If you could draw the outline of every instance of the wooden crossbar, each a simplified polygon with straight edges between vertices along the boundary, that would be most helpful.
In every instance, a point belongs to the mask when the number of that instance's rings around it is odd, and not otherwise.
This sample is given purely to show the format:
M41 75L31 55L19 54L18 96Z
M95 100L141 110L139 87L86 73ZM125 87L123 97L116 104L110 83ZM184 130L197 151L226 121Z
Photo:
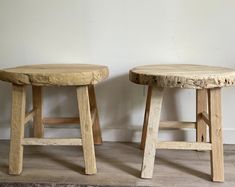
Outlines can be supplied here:
M187 128L191 128L195 129L196 127L196 122L189 122L173 121L161 121L160 124L160 129L180 129Z
M21 144L24 145L36 145L47 146L52 145L56 146L58 145L69 146L73 146L82 145L82 140L80 139L54 139L38 138L25 138L23 139Z
M204 111L204 112L201 113L202 118L208 126L209 124L210 126L210 122L209 118L208 113Z
M43 124L50 125L61 125L76 124L80 124L80 120L79 117L64 117L58 118L60 117L55 118L45 117L47 118L43 118ZM92 112L91 110L91 114L92 124L93 124L95 120L97 110L95 108Z
M211 143L206 143L190 142L177 142L175 141L169 142L165 141L167 142L157 142L156 145L156 149L173 149L190 150L212 150L212 146Z
M68 124L78 124L80 123L80 119L77 117L78 118L74 117L62 117L60 118L44 118L43 120L43 124L51 125L55 125Z
M28 113L26 113L25 118L25 122L24 122L26 126L28 122L33 119L34 115L35 115L35 111L33 110Z

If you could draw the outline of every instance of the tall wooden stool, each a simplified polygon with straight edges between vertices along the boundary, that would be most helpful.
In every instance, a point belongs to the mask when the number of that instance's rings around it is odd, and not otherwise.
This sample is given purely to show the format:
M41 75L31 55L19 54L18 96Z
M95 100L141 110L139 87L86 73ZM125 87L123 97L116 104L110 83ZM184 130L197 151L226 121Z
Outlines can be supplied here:
M235 82L235 71L231 69L226 68L196 65L176 65L152 65L136 67L130 71L130 80L136 84L147 85L149 86L148 91L145 114L142 136L141 147L144 148L144 152L141 176L143 178L152 178L153 172L156 149L171 149L194 150L210 150L211 154L211 165L212 181L224 181L224 167L223 148L222 135L221 112L221 88L227 86L232 86ZM196 122L162 122L160 125L160 119L161 109L164 92L164 88L185 88L196 89L196 100L197 104L196 111ZM196 142L157 142L157 136L159 127L166 128L196 128ZM208 143L206 138L207 127L209 128L210 140Z
M94 145L102 143L101 133L94 89L94 84L99 82L108 77L108 69L106 66L79 64L51 64L49 65L39 65L25 66L7 69L0 71L0 80L11 82L13 86L12 95L11 139L10 143L9 166L9 174L18 175L22 172L23 154L23 146L28 145L64 145L73 146L82 145L84 154L85 166L85 174L94 174L97 172ZM77 89L77 97L79 113L79 117L69 118L43 118L42 109L42 86L75 86ZM68 139L47 139L43 138L44 130L44 124L51 124L65 124L80 123L81 134L82 138ZM33 111L26 113L26 85L32 85L33 101ZM25 125L33 118L34 138L24 138L24 131Z

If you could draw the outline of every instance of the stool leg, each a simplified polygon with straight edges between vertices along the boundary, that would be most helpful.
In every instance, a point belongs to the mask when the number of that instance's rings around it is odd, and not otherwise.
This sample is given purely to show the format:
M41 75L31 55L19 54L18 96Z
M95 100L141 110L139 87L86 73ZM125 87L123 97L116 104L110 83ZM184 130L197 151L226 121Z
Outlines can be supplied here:
M79 112L80 120L80 124L82 139L82 143L84 156L85 164L85 173L88 174L94 174L97 172L96 165L95 152L94 148L94 144L92 128L92 123L90 109L89 97L88 90L88 86L79 86L77 89L77 96Z
M32 87L33 99L33 109L35 113L33 120L34 136L36 138L43 138L44 134L44 127L42 121L42 87L38 86L34 86Z
M26 95L25 86L13 85L12 102L11 126L11 138L10 143L9 164L9 174L14 175L18 175L22 172L23 154L23 147L21 143L23 138L24 138L24 129L25 115L26 99Z
M211 166L212 180L214 181L223 182L224 180L224 166L223 147L222 132L221 105L221 89L219 88L209 89L209 116L211 124L210 127L210 142L212 143L211 158Z
M207 125L203 119L202 118L202 112L207 112L208 94L207 89L199 89L201 90L196 90L196 123L197 121L196 128L196 138L197 142L206 142L207 140L206 136L207 134Z
M91 111L95 111L95 118L93 126L93 132L94 142L97 146L98 145L102 144L102 137L100 125L99 120L98 107L97 109L96 97L95 92L94 85L90 85L89 88L89 95L90 105Z
M142 135L140 149L142 149L143 150L145 146L146 139L147 127L149 115L150 104L152 91L152 87L150 86L149 85L148 90L146 102L145 114L144 118L144 122L143 126Z
M159 127L161 110L163 97L163 92L164 92L163 88L158 88L154 85L152 88L152 95L150 100L150 104L148 121L147 125L146 142L144 150L144 155L143 159L141 177L144 178L152 178L154 165L156 151L156 147L158 132Z

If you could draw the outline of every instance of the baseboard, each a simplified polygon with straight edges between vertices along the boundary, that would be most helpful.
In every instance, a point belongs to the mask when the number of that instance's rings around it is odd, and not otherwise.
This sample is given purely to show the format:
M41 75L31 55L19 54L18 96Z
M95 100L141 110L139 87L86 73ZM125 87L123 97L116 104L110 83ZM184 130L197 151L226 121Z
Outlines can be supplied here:
M102 136L104 141L130 142L139 142L141 138L141 127L133 127L123 128L107 127L109 128L104 127L103 129L102 127ZM160 130L159 136L159 140L162 141L166 140L171 141L171 140L184 141L195 141L195 130L189 129L187 130ZM46 128L45 131L45 136L48 137L55 137L59 138L70 137L78 137L79 134L80 136L80 132L78 128L68 128L62 127L64 128ZM235 128L229 129L224 128L226 129L223 130L224 136L223 134L225 144L235 144ZM10 131L9 127L4 126L0 128L0 139L9 139L10 135ZM26 133L27 137L30 133L30 129L26 130Z

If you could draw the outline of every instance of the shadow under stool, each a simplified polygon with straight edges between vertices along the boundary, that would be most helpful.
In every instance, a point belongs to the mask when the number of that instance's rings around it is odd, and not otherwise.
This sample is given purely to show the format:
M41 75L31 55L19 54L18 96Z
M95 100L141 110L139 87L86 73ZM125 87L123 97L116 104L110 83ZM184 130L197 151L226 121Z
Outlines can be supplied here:
M132 82L143 85L148 85L148 91L146 105L144 122L142 134L141 147L144 151L141 173L141 178L152 178L153 172L156 149L169 149L192 150L209 150L211 154L211 175L213 181L224 182L224 164L223 151L221 105L221 88L234 85L235 83L235 70L227 68L208 66L183 64L165 65L153 65L141 66L134 68L130 71L129 77ZM164 96L164 88L183 88L196 89L196 122L185 123L177 122L164 122L160 123L160 119L163 96ZM196 142L178 142L174 141L168 142L158 142L157 137L158 131L160 127L171 128L196 128ZM207 142L207 126L209 129L209 142Z
M55 145L76 146L80 145L83 147L83 151L85 164L85 174L95 174L97 171L94 144L102 144L101 131L99 121L98 111L96 102L94 85L108 77L108 68L105 66L81 64L46 64L44 65L39 65L23 66L14 68L6 69L0 71L0 80L6 81L12 83L13 87L12 94L12 105L11 128L10 144L9 165L9 174L14 175L18 175L22 173L23 157L23 147L26 145ZM42 113L42 88L49 86L76 86L79 117L71 118L43 118ZM80 124L81 134L81 138L54 139L44 138L44 123L53 125L54 124L69 124L76 123ZM33 110L26 114L26 86L28 85L32 86L33 100ZM24 138L24 129L26 125L33 118L34 138Z

